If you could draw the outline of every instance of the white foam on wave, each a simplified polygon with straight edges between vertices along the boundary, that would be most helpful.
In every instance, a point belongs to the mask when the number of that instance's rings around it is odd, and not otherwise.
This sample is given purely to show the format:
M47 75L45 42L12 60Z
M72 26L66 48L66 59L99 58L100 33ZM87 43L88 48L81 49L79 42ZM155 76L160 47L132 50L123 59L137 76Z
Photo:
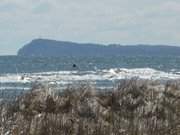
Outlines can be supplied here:
M0 87L0 90L18 90L16 89L21 90L30 90L30 87L12 87L8 86L6 87Z
M104 70L103 71L105 76L108 78L108 77L112 79L112 80L115 79L122 79L136 77L143 79L147 79L156 80L160 79L164 80L171 79L179 79L180 77L180 75L171 73L167 73L162 71L154 70L156 69L146 68L140 68L130 69L120 68L122 69L114 68L116 69Z
M110 81L122 79L128 79L134 77L138 77L138 78L155 80L162 79L162 80L173 79L180 79L180 74L170 73L168 73L149 68L136 68L132 69L120 68L111 68L113 69L108 69L93 71L69 71L49 72L36 73L12 74L8 74L0 76L0 82L3 83L9 82L14 83L30 83L35 81L44 82L51 82L51 83L55 82L65 84L69 82L78 81L95 81L108 80Z
M24 76L22 75L18 74L20 75L14 74L7 74L5 75L1 75L0 78L0 83L26 83L31 81L31 78L27 77L23 78L25 79L21 78Z

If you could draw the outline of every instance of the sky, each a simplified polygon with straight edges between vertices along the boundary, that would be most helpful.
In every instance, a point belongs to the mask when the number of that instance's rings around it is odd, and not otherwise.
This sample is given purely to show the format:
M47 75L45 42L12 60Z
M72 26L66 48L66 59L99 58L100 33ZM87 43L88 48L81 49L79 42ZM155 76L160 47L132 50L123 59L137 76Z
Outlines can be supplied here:
M0 55L13 55L17 53L17 50L34 39L40 38L51 39L84 43L88 42L95 43L104 43L102 44L116 43L125 45L138 44L153 44L173 45L180 46L180 0L109 0L0 0Z

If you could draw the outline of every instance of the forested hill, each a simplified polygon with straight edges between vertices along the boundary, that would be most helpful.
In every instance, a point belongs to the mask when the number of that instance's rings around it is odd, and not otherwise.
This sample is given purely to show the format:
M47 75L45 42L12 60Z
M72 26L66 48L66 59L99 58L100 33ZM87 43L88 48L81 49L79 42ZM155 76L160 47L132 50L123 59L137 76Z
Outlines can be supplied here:
M44 39L37 39L33 40L29 43L23 46L18 52L18 56L25 56L30 57L28 56L45 57L49 57L70 56L135 56L139 55L148 56L159 56L176 55L180 55L180 47L163 45L135 45L119 45L115 44L107 45L98 44L86 43L77 43L71 42L59 41Z

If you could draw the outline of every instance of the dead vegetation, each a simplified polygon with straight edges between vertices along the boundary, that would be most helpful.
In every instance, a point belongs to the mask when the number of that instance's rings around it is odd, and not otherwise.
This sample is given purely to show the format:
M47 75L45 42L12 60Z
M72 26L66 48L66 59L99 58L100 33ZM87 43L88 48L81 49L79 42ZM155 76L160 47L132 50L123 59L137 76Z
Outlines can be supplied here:
M180 135L180 81L170 81L165 84L143 80L133 79L131 80L124 80L111 91L99 91L87 85L81 85L78 87L68 87L65 91L58 94L40 85L32 88L30 92L19 97L12 103L1 103L0 108L0 133L3 135Z

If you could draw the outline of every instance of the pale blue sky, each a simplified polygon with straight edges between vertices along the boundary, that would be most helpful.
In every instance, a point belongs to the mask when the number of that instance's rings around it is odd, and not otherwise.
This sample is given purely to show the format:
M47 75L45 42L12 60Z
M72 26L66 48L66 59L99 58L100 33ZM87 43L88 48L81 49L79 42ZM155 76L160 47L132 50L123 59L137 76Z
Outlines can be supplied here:
M78 42L108 43L133 44L159 44L180 45L180 0L109 0L0 0L0 55L12 54L16 54L18 49L35 38L45 38Z

